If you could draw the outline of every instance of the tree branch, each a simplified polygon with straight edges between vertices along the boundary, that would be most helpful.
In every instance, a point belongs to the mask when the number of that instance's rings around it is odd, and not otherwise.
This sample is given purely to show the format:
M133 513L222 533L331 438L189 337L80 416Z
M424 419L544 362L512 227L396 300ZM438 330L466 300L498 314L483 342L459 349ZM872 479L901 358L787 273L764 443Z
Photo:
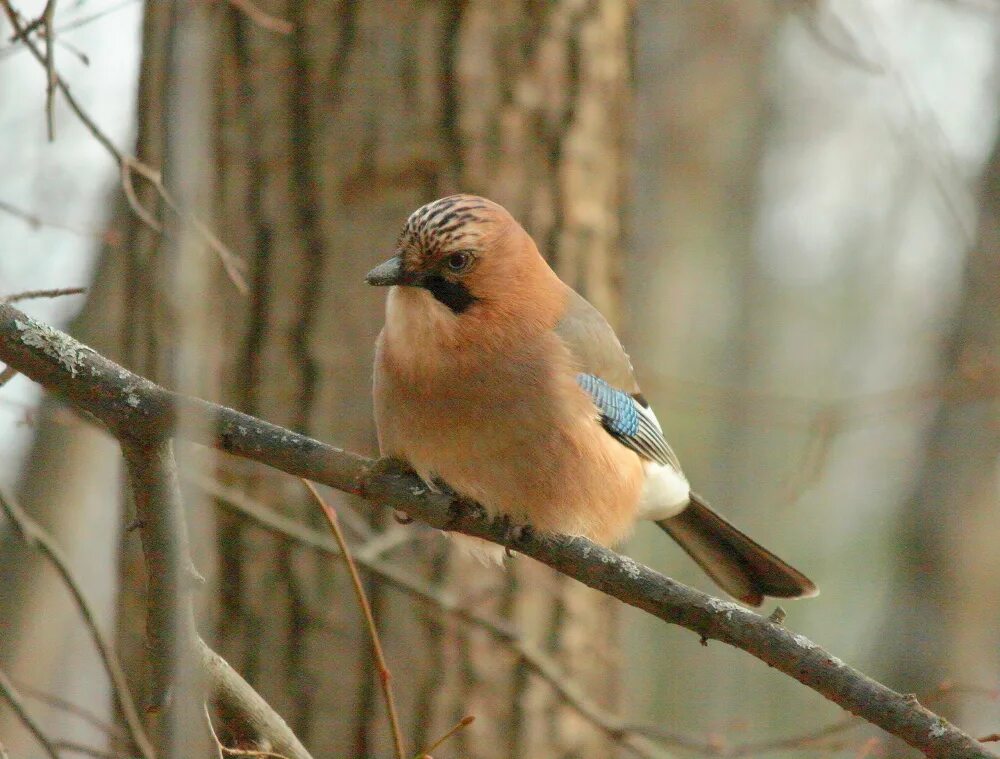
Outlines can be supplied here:
M209 690L217 703L228 713L238 715L243 724L265 744L265 750L289 759L311 759L310 755L298 740L284 720L228 662L199 639L197 646Z
M340 552L346 565L371 639L372 649L378 670L378 675L387 711L397 759L405 759L406 753L392 686L392 676L386 659L370 604L354 559L341 529L336 511L325 501L311 482L302 480L306 487L323 512L337 541Z
M67 104L80 121L119 166L123 191L133 210L140 219L157 233L162 233L162 226L138 201L131 184L132 172L136 173L150 183L164 203L186 223L191 225L217 255L228 277L240 293L246 297L248 289L244 275L246 263L226 246L194 212L178 203L164 183L161 172L117 148L107 134L102 131L90 115L84 110L53 66L50 11L54 8L54 0L47 0L45 16L35 22L25 25L9 0L0 0L0 5L15 32L15 39L20 40L47 72L47 112L51 113L51 103L56 88L61 92ZM31 39L30 32L41 22L47 26L47 46L44 51Z
M56 748L33 718L29 715L17 690L5 672L0 671L0 697L7 701L10 707L43 749L46 755L52 759L61 759Z
M192 587L202 580L191 562L186 527L171 442L167 438L144 443L131 438L120 438L138 515L148 577L147 633L153 672L153 692L156 706L166 706L164 757L192 756L192 726L201 724L202 689L206 688L213 697L241 719L267 746L289 759L312 759L284 721L228 663L201 640L196 629L191 598ZM181 693L171 693L171 688L178 688Z
M177 700L171 692L181 668L193 658L197 635L190 593L201 578L191 563L187 534L171 443L167 440L143 446L132 441L121 441L130 488L136 507L136 515L147 572L147 623L146 630L152 672L151 709L158 710ZM174 730L168 714L167 735ZM167 757L175 755L166 750Z
M66 335L33 320L9 305L0 304L0 360L71 402L78 409L96 418L121 440L148 445L172 436L178 411L202 420L207 431L197 441L404 511L438 529L453 530L501 544L532 557L596 589L668 622L688 628L705 640L716 639L743 650L806 685L843 708L886 730L932 757L995 759L977 741L918 703L915 698L898 693L859 672L805 638L737 604L720 600L682 585L630 559L579 537L528 535L524 540L512 540L509 529L468 511L456 513L448 496L429 492L423 482L394 462L375 462L233 410L201 400L178 396L120 367Z
M536 676L554 689L561 701L607 735L610 739L637 756L647 759L663 759L667 753L640 734L645 730L639 725L628 726L618 717L607 712L567 677L558 664L543 651L529 644L510 626L462 604L454 597L426 583L414 575L379 559L384 543L382 534L370 538L353 552L354 559L363 570L377 577L388 586L469 626L483 630L512 653ZM260 528L304 547L333 556L340 556L341 552L335 540L323 533L254 500L238 489L226 486L210 478L195 476L191 480L217 501L221 507L239 514Z
M156 753L145 731L122 668L114 649L106 639L97 622L97 617L85 596L79 583L73 574L61 549L44 529L24 511L22 507L0 490L0 507L14 526L17 533L26 544L42 553L54 567L73 598L75 604L90 634L111 683L114 696L124 718L133 742L145 759L153 759Z

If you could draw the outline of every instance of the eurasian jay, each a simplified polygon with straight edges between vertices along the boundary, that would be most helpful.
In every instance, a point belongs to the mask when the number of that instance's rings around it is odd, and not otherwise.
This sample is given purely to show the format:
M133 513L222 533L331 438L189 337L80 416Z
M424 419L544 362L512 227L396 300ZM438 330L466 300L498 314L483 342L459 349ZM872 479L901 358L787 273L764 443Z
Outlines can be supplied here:
M368 273L368 284L389 287L385 324L377 342L374 372L374 411L381 454L405 460L431 488L438 480L488 511L539 531L581 536L611 546L628 535L637 518L654 520L728 593L746 603L759 606L765 595L786 598L814 596L819 591L809 579L734 527L693 491L636 381L629 358L606 320L594 307L557 277L526 232L501 205L475 195L453 195L422 206L409 217L399 238L395 255Z

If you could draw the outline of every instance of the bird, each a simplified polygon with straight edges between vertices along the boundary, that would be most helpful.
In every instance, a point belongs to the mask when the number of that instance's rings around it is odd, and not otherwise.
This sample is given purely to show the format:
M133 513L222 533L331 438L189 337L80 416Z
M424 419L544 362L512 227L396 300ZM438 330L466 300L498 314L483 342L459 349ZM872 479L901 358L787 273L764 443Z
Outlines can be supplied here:
M388 288L384 325L376 341L373 386L374 417L381 456L405 461L432 490L442 485L461 498L477 502L488 514L545 533L581 536L608 547L628 537L639 519L655 521L729 596L758 607L765 596L802 599L819 593L812 581L735 527L692 490L650 404L640 390L631 362L610 324L598 310L557 276L524 228L499 203L474 195L457 193L418 207L406 220L392 256L366 274L367 284Z

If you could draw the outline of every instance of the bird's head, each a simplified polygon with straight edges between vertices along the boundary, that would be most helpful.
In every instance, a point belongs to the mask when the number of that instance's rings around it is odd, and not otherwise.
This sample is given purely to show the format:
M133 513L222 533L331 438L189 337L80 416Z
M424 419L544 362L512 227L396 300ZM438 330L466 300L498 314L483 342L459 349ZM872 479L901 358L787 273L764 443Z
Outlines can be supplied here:
M532 301L536 312L550 293L561 294L562 285L542 257L528 234L502 206L482 197L462 194L445 197L422 206L410 215L400 235L394 256L373 269L365 276L369 285L396 286L413 290L413 298L436 301L436 309L462 321L475 321L499 318L506 320Z

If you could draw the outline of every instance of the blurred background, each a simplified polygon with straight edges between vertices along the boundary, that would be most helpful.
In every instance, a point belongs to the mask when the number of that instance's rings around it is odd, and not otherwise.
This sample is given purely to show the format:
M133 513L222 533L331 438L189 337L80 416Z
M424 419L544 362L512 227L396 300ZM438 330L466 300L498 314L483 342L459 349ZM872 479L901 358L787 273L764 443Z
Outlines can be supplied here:
M427 200L459 191L488 195L521 219L560 275L604 311L623 337L645 389L693 485L730 518L819 583L819 599L786 604L787 624L894 689L913 693L975 736L1000 731L1000 334L1000 4L992 0L809 0L717 2L674 0L415 1L145 3L134 0L62 0L53 21L55 65L92 127L55 96L53 141L46 139L46 74L5 19L0 44L0 296L31 289L87 286L87 295L20 304L141 374L368 455L376 453L370 406L370 362L385 295L362 285L363 272L386 257L407 214ZM478 719L433 755L440 757L767 756L900 756L908 750L865 726L812 736L845 716L836 706L748 656L624 608L522 557L501 573L454 554L438 535L331 492L357 546L385 537L380 559L516 631L595 707L581 710L494 637L369 576L367 584L395 678L407 738L416 751L469 712ZM201 595L201 632L284 716L316 757L391 755L366 634L340 563L248 521L234 492L318 529L322 523L297 481L214 453L181 449L197 565L208 581ZM17 376L0 389L0 484L53 533L115 638L137 697L145 695L143 569L115 442ZM61 583L0 521L0 662L53 736L126 757L130 748L52 698L83 706L105 723L117 719L103 672ZM622 550L686 583L714 593L713 585L653 526L642 526ZM0 704L0 741L16 759L43 755L6 707ZM653 752L606 729L623 723L657 743ZM25 24L45 9L40 0L9 5ZM168 202L143 167L161 170Z

